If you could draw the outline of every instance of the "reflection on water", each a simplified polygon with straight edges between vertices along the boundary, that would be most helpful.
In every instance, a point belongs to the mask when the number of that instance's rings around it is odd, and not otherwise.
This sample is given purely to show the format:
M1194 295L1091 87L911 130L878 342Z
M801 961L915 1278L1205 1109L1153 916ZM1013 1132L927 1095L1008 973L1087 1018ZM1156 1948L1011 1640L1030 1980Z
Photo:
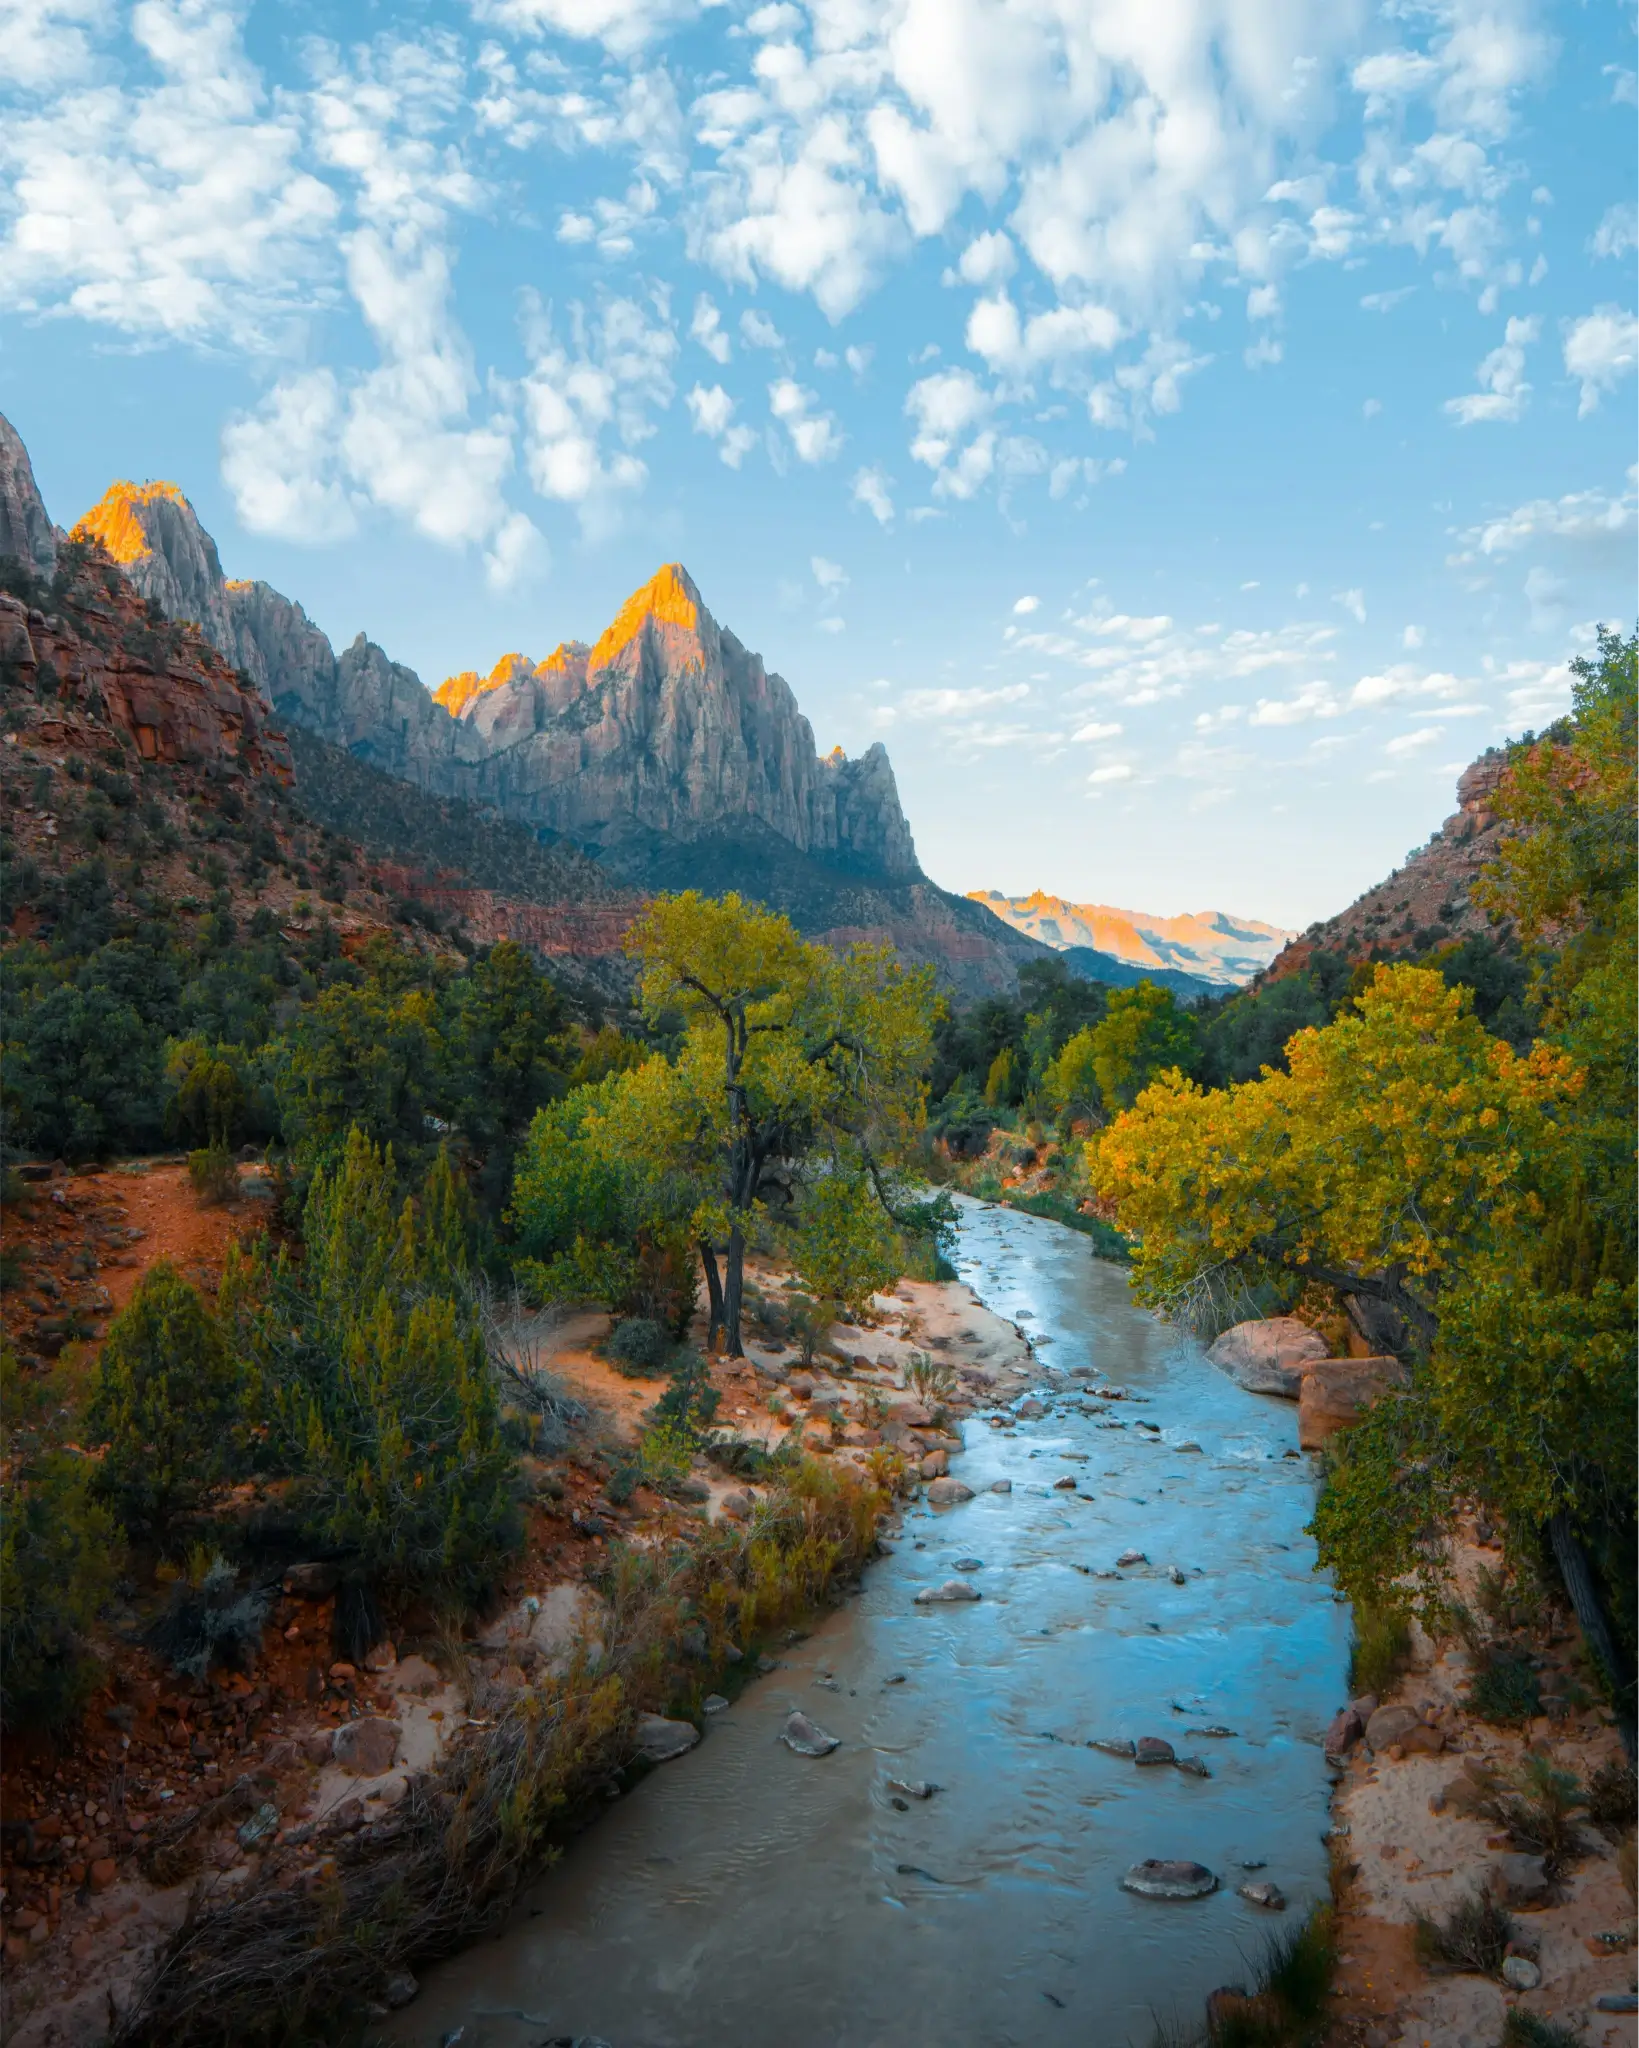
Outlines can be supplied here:
M1124 1277L1060 1225L964 1203L960 1267L987 1304L1040 1337L1046 1415L1007 1433L970 1420L961 1474L977 1498L951 1511L913 1510L890 1556L870 1570L864 1592L712 1723L700 1749L651 1777L536 1886L503 1936L429 1973L420 1999L392 2024L395 2040L435 2044L460 2026L462 2048L521 2048L551 2034L603 2036L616 2048L943 2048L972 2043L1118 2048L1148 2042L1154 2015L1197 2021L1210 1988L1243 1977L1272 1920L1234 1895L1243 1863L1260 1863L1300 1914L1326 1890L1327 1787L1319 1737L1341 1693L1347 1617L1313 1567L1308 1462L1283 1455L1295 1445L1295 1405L1246 1394L1205 1364L1197 1348L1131 1306ZM1219 1894L1195 1904L1147 1902L1117 1888L1124 1868L1147 1857L1200 1860L1225 1880ZM1088 1738L1147 1735L1207 1756L1211 1779L1144 1768L1085 1747ZM843 1739L825 1760L799 1759L775 1739L793 1705ZM913 1594L976 1557L980 1604L916 1609ZM1085 1367L1136 1397L1100 1410L1073 1373ZM888 1780L937 1782L932 1799L896 1801ZM1105 1578L1128 1549L1149 1561Z

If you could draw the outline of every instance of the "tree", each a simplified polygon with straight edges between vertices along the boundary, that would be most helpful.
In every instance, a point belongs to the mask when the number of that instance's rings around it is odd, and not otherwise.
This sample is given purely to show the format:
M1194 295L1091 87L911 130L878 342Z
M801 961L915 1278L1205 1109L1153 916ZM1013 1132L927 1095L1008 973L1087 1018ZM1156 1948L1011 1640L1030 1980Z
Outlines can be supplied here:
M376 1146L389 1148L406 1172L419 1173L434 1154L438 1133L428 1120L448 1108L436 996L424 988L396 988L379 976L362 987L334 986L304 1010L278 1051L273 1077L284 1137L300 1184L338 1163L353 1128L362 1131Z
M872 1297L890 1287L903 1269L903 1248L898 1234L860 1162L838 1159L808 1181L797 1198L795 1223L788 1236L796 1272L810 1294L857 1312L867 1307Z
M1100 1093L1111 1105L1130 1106L1155 1075L1173 1068L1188 1071L1196 1058L1197 1036L1194 1020L1178 1009L1172 992L1143 979L1133 988L1111 990L1104 1017L1092 1030L1092 1068Z
M1101 1093L1097 1076L1097 1052L1094 1027L1083 1027L1067 1040L1046 1067L1042 1076L1042 1091L1049 1103L1067 1117L1094 1114L1100 1105Z
M315 1541L349 1554L366 1585L400 1593L471 1598L486 1589L518 1538L511 1457L501 1438L497 1405L475 1302L467 1283L473 1222L470 1203L443 1153L436 1157L416 1197L399 1202L394 1158L354 1127L335 1166L313 1176L303 1215L304 1259L300 1265L260 1244L248 1257L231 1257L221 1293L239 1342L258 1373L264 1462L294 1477L296 1502Z
M163 1260L144 1273L129 1304L111 1323L98 1362L87 1423L93 1438L107 1445L96 1482L128 1530L164 1535L182 1513L199 1509L221 1489L233 1471L244 1413L245 1377L215 1315L197 1289Z
M561 997L524 948L511 941L500 941L448 986L442 1005L441 1030L450 1068L449 1105L451 1116L479 1158L478 1185L488 1213L498 1212L510 1186L516 1152L537 1110L564 1091L564 1070L576 1051L565 1029Z
M995 1056L986 1075L984 1090L985 1101L993 1108L1004 1108L1014 1106L1022 1096L1022 1064L1012 1046L1004 1046Z
M887 949L856 948L839 957L803 941L788 920L729 895L715 901L691 892L658 899L628 934L627 947L642 960L641 998L651 1022L681 1012L684 1041L662 1089L668 1114L656 1116L654 1137L628 1128L632 1144L656 1153L694 1180L701 1193L699 1248L711 1298L713 1333L720 1318L730 1355L740 1355L744 1242L754 1211L769 1200L788 1201L794 1166L823 1139L858 1157L884 1207L894 1199L883 1168L904 1150L922 1115L922 1077L931 1059L932 983L929 971L904 972ZM713 1240L727 1237L721 1280Z

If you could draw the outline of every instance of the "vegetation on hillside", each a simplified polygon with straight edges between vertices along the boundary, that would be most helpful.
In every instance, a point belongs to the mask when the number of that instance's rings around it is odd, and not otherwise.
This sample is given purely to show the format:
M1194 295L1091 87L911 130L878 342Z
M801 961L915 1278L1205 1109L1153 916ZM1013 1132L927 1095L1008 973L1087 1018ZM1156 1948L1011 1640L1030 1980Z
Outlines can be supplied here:
M1597 660L1577 660L1572 713L1538 740L1515 747L1493 804L1516 827L1482 884L1492 909L1519 932L1530 981L1494 973L1484 994L1449 979L1454 954L1432 966L1375 966L1332 1021L1311 1023L1288 1040L1284 1070L1206 1090L1177 1071L1160 1076L1094 1143L1092 1175L1138 1243L1135 1284L1141 1298L1214 1327L1254 1303L1291 1302L1316 1282L1349 1304L1358 1327L1412 1366L1413 1386L1338 1439L1315 1525L1323 1557L1349 1592L1380 1607L1437 1604L1448 1591L1446 1539L1460 1515L1477 1507L1506 1532L1515 1568L1558 1574L1632 1738L1634 1665L1635 1341L1635 807L1636 639L1602 633Z

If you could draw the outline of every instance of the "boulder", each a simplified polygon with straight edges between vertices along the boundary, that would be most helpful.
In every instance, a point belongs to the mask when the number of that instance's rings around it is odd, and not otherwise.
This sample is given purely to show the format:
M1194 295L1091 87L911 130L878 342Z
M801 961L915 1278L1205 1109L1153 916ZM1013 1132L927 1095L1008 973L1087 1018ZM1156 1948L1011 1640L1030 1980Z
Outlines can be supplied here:
M644 1714L639 1717L635 1731L639 1757L656 1764L680 1757L694 1747L700 1740L699 1731L690 1723L674 1720L655 1714Z
M992 1482L989 1491L995 1494L1003 1495L1010 1494L1012 1490L1012 1481L1005 1479L1001 1479Z
M959 1504L973 1498L973 1490L958 1479L946 1476L934 1479L928 1486L927 1499L935 1505L950 1505Z
M1171 1744L1164 1739L1151 1736L1138 1738L1135 1749L1135 1761L1141 1765L1171 1764L1175 1762L1175 1753Z
M1142 1550L1128 1549L1119 1556L1116 1561L1117 1566L1123 1568L1148 1562L1146 1555Z
M1122 1888L1137 1895L1159 1899L1182 1900L1207 1896L1218 1888L1218 1879L1209 1869L1195 1862L1179 1860L1148 1859L1129 1868L1121 1880Z
M753 1497L748 1493L740 1491L732 1491L724 1494L718 1506L722 1516L735 1521L743 1521L750 1518L755 1505Z
M1324 1752L1329 1757L1344 1757L1362 1737L1364 1730L1359 1713L1351 1706L1340 1710L1328 1727L1324 1739Z
M1237 1887L1237 1895L1248 1902L1272 1911L1285 1911L1287 1904L1285 1896L1273 1882L1262 1880L1245 1882Z
M1520 1853L1499 1856L1486 1873L1486 1889L1496 1902L1506 1908L1535 1906L1546 1903L1552 1890L1543 1858Z
M377 1777L390 1770L397 1758L400 1735L399 1724L378 1716L366 1716L344 1724L336 1730L332 1743L332 1758L345 1772L361 1777Z
M1293 1316L1241 1322L1221 1334L1207 1352L1208 1360L1247 1390L1294 1399L1299 1397L1302 1376L1309 1367L1328 1358L1329 1350L1323 1337Z
M914 1604L951 1604L977 1601L982 1597L978 1588L965 1579L950 1579L937 1586L922 1589L914 1597Z
M285 1594L301 1599L316 1600L325 1598L335 1591L340 1579L339 1567L334 1564L319 1562L293 1564L284 1575L282 1584Z
M949 1465L948 1453L942 1449L936 1449L928 1452L922 1459L920 1465L921 1478L930 1482L943 1477L948 1473Z
M799 1755L815 1758L827 1755L839 1746L840 1739L830 1734L800 1711L793 1711L788 1717L782 1729L780 1739L785 1745Z
M1340 1429L1352 1426L1384 1391L1408 1387L1411 1379L1406 1368L1395 1358L1378 1356L1356 1359L1328 1360L1312 1365L1303 1374L1299 1394L1299 1447L1304 1450L1318 1450Z
M412 1973L402 1969L388 1977L382 1987L381 1995L382 2001L390 2010L398 2010L411 2003L418 1996L419 1986Z
M1423 1726L1417 1709L1404 1705L1388 1705L1377 1708L1367 1723L1364 1731L1366 1742L1375 1755L1394 1745L1404 1746L1406 1736L1411 1730Z

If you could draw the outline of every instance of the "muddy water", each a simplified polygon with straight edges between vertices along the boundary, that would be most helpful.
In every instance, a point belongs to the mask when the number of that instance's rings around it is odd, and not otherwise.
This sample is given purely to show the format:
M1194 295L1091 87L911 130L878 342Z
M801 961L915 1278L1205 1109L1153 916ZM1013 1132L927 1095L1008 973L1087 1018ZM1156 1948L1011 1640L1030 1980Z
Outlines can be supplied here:
M1243 1393L1205 1363L1197 1348L1131 1305L1122 1271L1091 1259L1084 1239L1046 1221L972 1204L964 1206L960 1267L981 1298L1036 1338L1049 1414L1006 1433L972 1419L959 1471L977 1498L949 1511L914 1510L858 1600L784 1655L782 1666L713 1720L699 1750L653 1774L536 1887L502 1936L432 1972L392 2036L431 2047L460 2027L460 2048L523 2048L553 2035L597 2035L616 2048L953 2048L953 2044L1144 2045L1158 2018L1198 2022L1209 1989L1244 1976L1272 1917L1234 1895L1255 1860L1301 1913L1326 1891L1327 1790L1319 1736L1341 1693L1347 1616L1311 1565L1312 1474L1295 1447L1295 1405ZM1197 1859L1222 1876L1219 1894L1193 1904L1146 1901L1118 1889L1123 1869L1146 1857ZM1085 1747L1088 1737L1146 1734L1207 1758L1210 1780L1133 1764ZM824 1760L795 1757L776 1738L795 1705L843 1740ZM917 1609L913 1593L980 1558L978 1605ZM1078 1366L1136 1397L1085 1414ZM936 1796L895 1809L889 1779L936 1781ZM1100 1580L1129 1547L1151 1561Z

